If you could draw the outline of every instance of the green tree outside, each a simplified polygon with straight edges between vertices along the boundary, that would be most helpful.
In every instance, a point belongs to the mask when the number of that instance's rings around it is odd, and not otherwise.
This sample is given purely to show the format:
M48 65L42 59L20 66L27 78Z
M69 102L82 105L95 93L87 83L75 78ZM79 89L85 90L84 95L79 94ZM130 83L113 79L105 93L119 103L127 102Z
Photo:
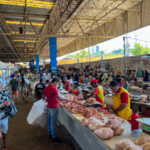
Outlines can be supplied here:
M75 54L71 55L68 55L66 56L74 59L84 58L88 58L88 52L85 50L83 50Z
M133 47L130 51L132 55L139 55L146 54L150 53L150 48L146 48L139 44L140 43L135 43L134 45L134 49Z

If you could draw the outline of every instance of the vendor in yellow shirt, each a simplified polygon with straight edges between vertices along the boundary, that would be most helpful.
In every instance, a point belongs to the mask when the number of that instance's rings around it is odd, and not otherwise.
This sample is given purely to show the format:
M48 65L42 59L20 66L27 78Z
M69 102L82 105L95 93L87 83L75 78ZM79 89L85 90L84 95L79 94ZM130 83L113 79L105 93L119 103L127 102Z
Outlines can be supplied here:
M92 80L90 84L91 84L91 85L94 89L93 93L91 94L95 96L96 100L97 101L101 103L102 105L102 107L100 108L105 109L106 107L106 103L104 101L104 91L102 85L101 86L98 82L98 80Z
M130 120L131 114L132 112L130 108L130 96L127 90L126 90L122 87L120 87L118 82L114 81L113 80L110 84L110 87L115 94L113 98L113 105L114 113L120 117L126 120Z

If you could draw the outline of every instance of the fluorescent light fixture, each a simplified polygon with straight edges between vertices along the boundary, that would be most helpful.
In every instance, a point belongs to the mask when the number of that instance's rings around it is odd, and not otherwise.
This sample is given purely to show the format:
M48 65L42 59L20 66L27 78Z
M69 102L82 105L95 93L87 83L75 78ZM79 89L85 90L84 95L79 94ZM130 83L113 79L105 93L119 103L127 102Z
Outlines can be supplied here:
M27 7L34 7L39 8L52 9L54 4L54 2L49 2L37 0L26 0ZM12 5L21 6L25 6L25 0L0 0L0 4L5 5Z
M6 23L9 24L16 24L25 25L25 22L16 21L12 21L6 20ZM45 24L41 23L38 23L32 22L32 25L35 26L43 26ZM30 22L26 22L26 25L31 25Z

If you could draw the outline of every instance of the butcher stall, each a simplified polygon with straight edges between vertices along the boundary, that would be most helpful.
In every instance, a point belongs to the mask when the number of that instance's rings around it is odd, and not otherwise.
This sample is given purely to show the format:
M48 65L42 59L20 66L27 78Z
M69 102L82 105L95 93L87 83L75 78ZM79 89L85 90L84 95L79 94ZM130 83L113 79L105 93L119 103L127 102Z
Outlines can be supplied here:
M135 145L133 142L139 138L137 137L133 137L131 134L131 124L126 121L107 111L99 109L91 108L86 108L83 104L83 102L77 100L74 96L70 95L66 95L65 97L70 99L70 101L66 102L62 102L60 108L59 106L58 120L59 124L64 127L67 131L80 147L83 150L109 150L113 149L118 150L123 150L123 148L117 148L117 143L124 142L130 143L131 142L133 144L126 145L136 148L136 150L146 150L140 147L141 145ZM142 133L141 136L147 136L146 133ZM146 143L143 142L142 145ZM133 150L132 148L129 150Z

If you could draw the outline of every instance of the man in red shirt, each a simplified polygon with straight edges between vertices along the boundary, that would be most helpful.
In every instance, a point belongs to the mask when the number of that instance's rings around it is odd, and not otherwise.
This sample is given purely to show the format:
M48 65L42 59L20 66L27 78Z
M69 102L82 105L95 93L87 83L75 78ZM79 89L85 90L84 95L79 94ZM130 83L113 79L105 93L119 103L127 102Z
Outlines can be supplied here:
M66 99L63 98L58 95L57 85L58 83L58 79L54 78L53 78L50 85L44 89L44 94L47 99L47 103L48 117L48 130L49 138L52 138L52 141L55 142L61 142L61 140L57 137L56 132L56 127L57 117L59 104L59 100L65 101Z
M65 81L64 88L65 90L69 92L70 92L70 90L71 84L69 80L66 79L68 78L64 78L64 83Z

